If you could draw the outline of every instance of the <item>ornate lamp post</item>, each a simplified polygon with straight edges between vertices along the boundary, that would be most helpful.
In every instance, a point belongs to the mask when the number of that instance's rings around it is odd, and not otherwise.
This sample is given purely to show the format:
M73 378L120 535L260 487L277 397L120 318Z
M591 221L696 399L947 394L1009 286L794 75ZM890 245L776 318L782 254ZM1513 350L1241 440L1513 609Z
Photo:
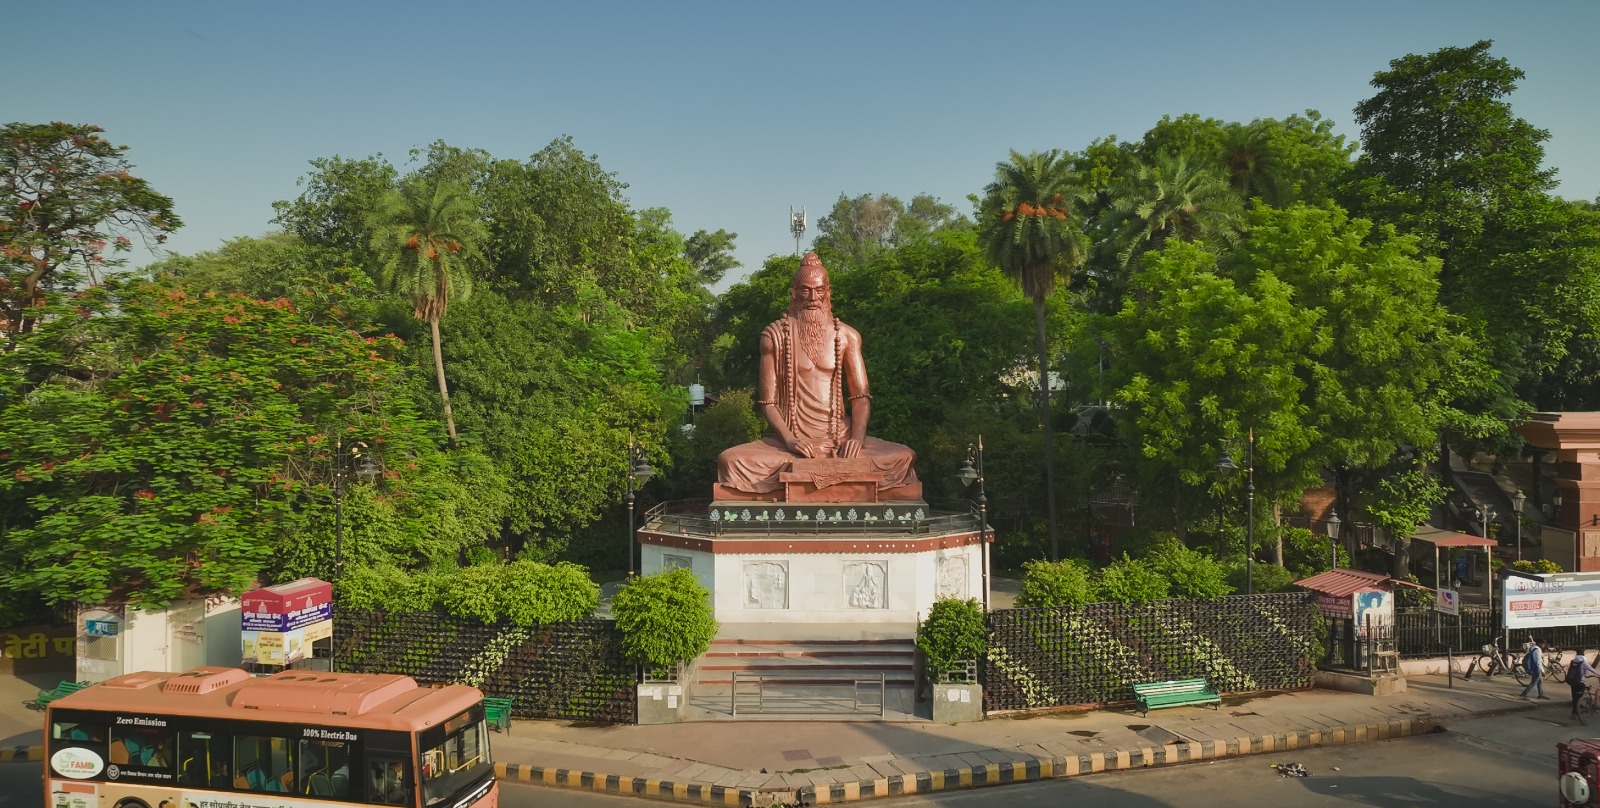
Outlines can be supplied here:
M1513 516L1516 522L1516 543L1515 560L1520 562L1522 558L1522 546L1523 542L1522 525L1522 519L1523 509L1527 498L1520 489L1515 492L1513 498L1514 512Z
M1246 571L1246 595L1253 594L1253 505L1254 501L1253 468L1253 427L1247 432L1247 483L1246 487L1247 513ZM1232 471L1238 468L1226 449L1215 465L1219 470Z
M1330 514L1326 522L1326 531L1330 539L1331 559L1330 570L1337 568L1337 558L1338 542L1342 523L1336 511L1330 510Z
M643 445L635 442L630 438L628 446L628 488L626 499L628 514L628 527L629 579L636 577L638 573L636 562L637 543L635 529L635 491L651 478L654 472L647 459Z
M963 462L956 475L964 487L969 487L974 481L978 484L976 500L980 513L980 536L983 594L982 604L985 612L989 611L990 603L989 549L987 538L986 499L983 465L984 461L981 434L975 444L969 444L967 457Z

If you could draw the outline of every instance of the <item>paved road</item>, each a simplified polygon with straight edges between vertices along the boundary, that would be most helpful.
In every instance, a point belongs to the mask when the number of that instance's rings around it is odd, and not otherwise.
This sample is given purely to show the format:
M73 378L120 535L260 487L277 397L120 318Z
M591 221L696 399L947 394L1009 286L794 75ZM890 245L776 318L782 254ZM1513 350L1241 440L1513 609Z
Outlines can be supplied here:
M1440 808L1469 805L1479 808L1514 808L1556 805L1554 747L1559 740L1600 735L1600 727L1582 727L1566 722L1564 706L1460 722L1449 731L1422 737L1223 760L1155 769L869 802L890 808L937 806L944 808L979 808L1003 799L1010 808L1053 808L1077 804L1113 808L1342 808L1358 805L1386 808ZM501 799L508 808L609 808L653 804L625 797L505 783ZM0 764L0 808L40 808L43 804L38 764ZM1297 762L1312 772L1308 778L1283 778L1270 765Z

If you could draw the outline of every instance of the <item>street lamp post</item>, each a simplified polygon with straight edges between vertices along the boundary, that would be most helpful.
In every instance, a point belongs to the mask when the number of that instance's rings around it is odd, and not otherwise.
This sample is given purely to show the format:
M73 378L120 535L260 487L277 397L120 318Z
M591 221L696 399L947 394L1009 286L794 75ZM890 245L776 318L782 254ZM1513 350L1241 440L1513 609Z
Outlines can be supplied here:
M630 580L637 576L636 556L637 544L635 528L635 491L651 478L654 472L647 459L643 445L630 439L628 446L628 488L626 499L628 514L628 542L629 564L628 576Z
M1246 595L1253 594L1253 530L1254 526L1253 509L1255 489L1253 483L1253 427L1247 431L1247 483L1246 487L1247 509L1247 536L1245 552L1246 564ZM1224 451L1215 466L1224 471L1232 471L1238 468L1228 452Z
M982 603L985 613L989 612L990 602L989 548L987 536L986 502L983 447L981 434L975 444L969 444L967 457L956 474L965 488L974 482L978 485L976 499L980 513L980 536L983 595Z
M344 566L342 547L342 503L345 478L352 472L366 483L371 483L381 474L381 470L365 453L369 447L364 441L356 441L346 444L341 436L336 438L334 461L333 495L335 507L335 562L333 579L335 583L341 580ZM337 643L330 641L330 669L336 670ZM353 470L348 467L357 460L361 462Z
M1513 499L1514 511L1513 515L1516 522L1516 543L1515 560L1520 562L1522 558L1522 546L1523 542L1522 523L1523 509L1527 498L1520 489L1515 492Z
M1330 509L1330 514L1327 520L1326 525L1327 534L1330 539L1330 548L1332 553L1330 570L1337 568L1337 556L1338 542L1342 523L1336 511Z

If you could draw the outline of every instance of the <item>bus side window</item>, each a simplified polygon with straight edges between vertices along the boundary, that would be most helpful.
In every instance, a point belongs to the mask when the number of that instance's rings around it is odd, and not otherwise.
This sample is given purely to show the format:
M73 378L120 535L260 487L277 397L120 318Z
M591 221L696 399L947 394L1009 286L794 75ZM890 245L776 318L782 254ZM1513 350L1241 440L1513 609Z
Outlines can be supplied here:
M368 780L370 787L368 795L368 801L375 804L402 805L408 803L404 770L404 766L399 760L368 760Z
M287 738L268 736L242 735L235 738L235 760L239 774L235 779L235 787L264 792L287 793L295 791L295 773L292 768L293 758L293 748Z
M51 736L53 740L61 740L91 743L103 743L105 739L105 727L96 725L72 722L53 722Z
M183 785L197 786L226 787L230 785L229 764L231 757L228 753L229 740L226 735L216 733L195 731L180 733L178 737L178 782Z

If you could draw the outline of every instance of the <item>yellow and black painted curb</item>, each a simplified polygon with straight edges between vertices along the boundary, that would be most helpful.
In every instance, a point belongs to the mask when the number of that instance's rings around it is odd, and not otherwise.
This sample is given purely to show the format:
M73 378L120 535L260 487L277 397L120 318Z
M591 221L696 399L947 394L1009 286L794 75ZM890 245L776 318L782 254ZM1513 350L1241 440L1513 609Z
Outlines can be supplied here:
M1431 733L1440 725L1432 718L1410 718L1332 728L1177 743L1084 754L1070 757L1054 757L916 773L782 790L739 788L496 762L496 775L508 781L710 805L755 808L777 805L823 805L884 797L921 794L1168 765L1181 763L1404 737Z
M1439 726L1433 719L1413 718L1319 730L1302 730L1262 736L1242 736L1234 739L1197 741L1084 754L1073 757L1056 757L918 773L799 789L800 805L819 805L873 798L927 793L1158 766L1188 762L1404 737L1432 732Z
M0 747L0 762L42 761L44 757L44 745L20 745L8 747Z
M700 803L708 805L749 807L760 803L753 803L757 790L732 788L712 784L679 782L656 778L644 778L497 762L493 765L497 776L506 781L589 790L597 792Z

